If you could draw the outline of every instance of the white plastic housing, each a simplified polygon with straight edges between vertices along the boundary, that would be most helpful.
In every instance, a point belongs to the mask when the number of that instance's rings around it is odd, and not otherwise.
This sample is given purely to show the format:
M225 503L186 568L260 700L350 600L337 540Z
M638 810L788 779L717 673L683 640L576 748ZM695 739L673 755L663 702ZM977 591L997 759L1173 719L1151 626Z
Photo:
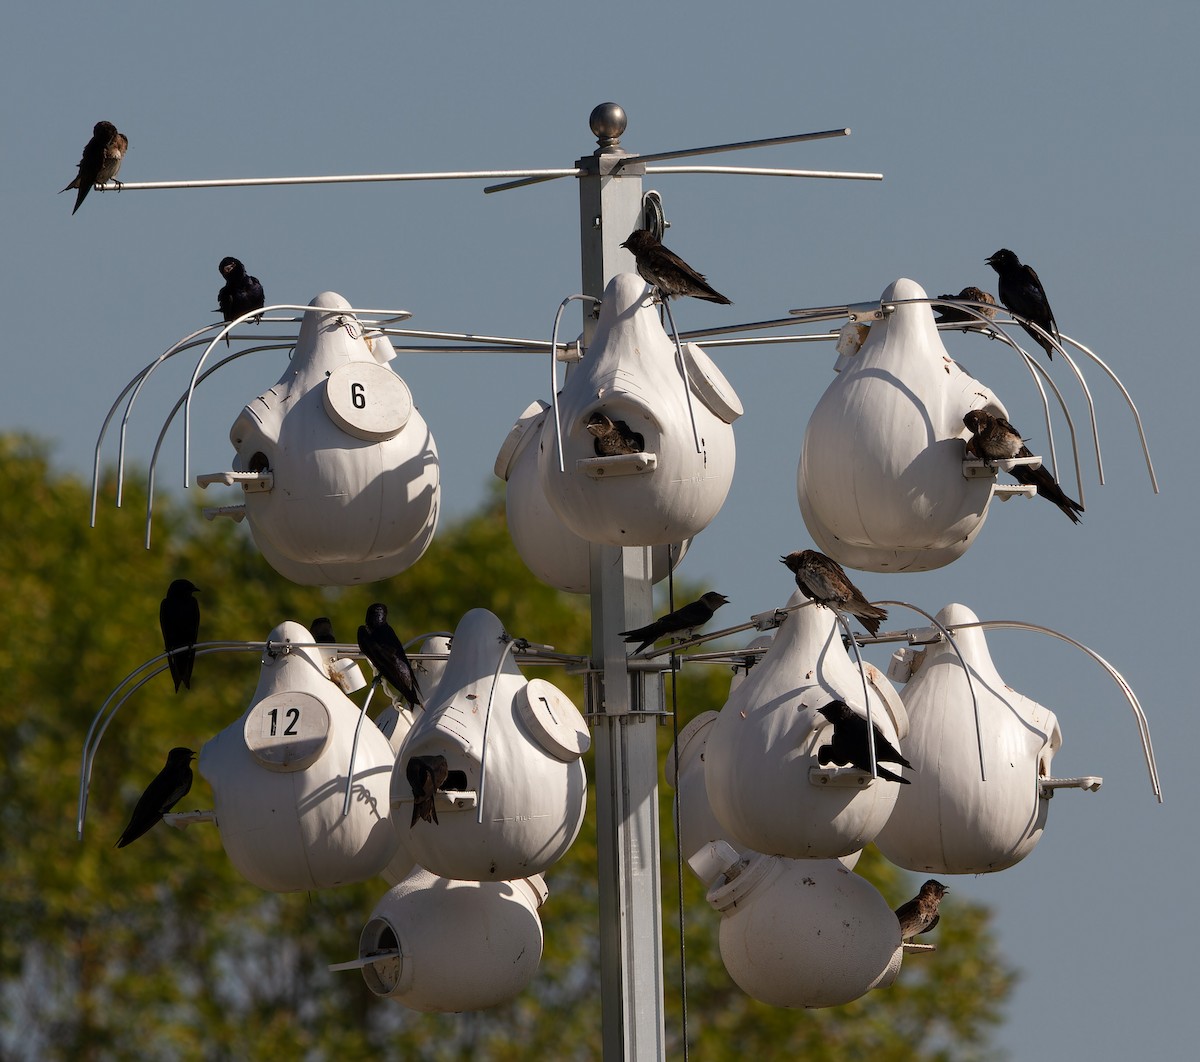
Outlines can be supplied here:
M767 1005L791 1008L837 1007L894 982L902 961L900 926L892 910L874 887L835 860L792 860L758 855L732 880L723 879L707 893L708 902L722 914L718 938L722 959L732 979L749 995Z
M547 501L539 470L538 449L544 442L542 434L546 421L553 420L549 405L539 400L527 407L502 444L494 465L495 475L506 482L506 514L510 536L522 560L539 581L569 593L590 594L590 543L569 529ZM654 546L652 552L652 579L656 584L669 574L668 559L676 566L686 553L691 540L687 539L680 544Z
M864 709L862 677L842 646L841 633L832 610L812 605L787 614L769 650L731 694L706 742L705 776L708 799L727 840L759 852L805 859L835 859L863 848L882 828L895 804L899 783L853 772L852 785L815 784L809 772L819 770L817 749L830 740L832 728L817 710L837 697L861 713ZM867 671L872 720L894 745L907 727L902 703L877 670ZM794 606L804 600L798 590L787 603Z
M504 648L507 638L500 620L486 609L470 610L456 628L444 675L413 725L397 759L391 786L393 824L421 866L446 878L483 881L516 879L546 870L566 852L582 825L586 796L586 779L581 756L591 741L582 716L564 693L542 679L528 683ZM459 771L472 798L454 806L455 792L437 796L438 824L419 820L412 824L413 794L405 772L412 756L445 756L451 775Z
M904 304L873 324L857 355L840 359L840 368L808 420L797 476L798 499L804 521L818 548L848 567L877 571L926 571L946 565L965 552L982 526L992 489L992 480L963 478L963 440L969 437L961 419L970 409L984 406L1005 416L1004 408L989 389L967 374L946 354L928 304ZM898 279L883 292L882 300L925 298L925 291L912 280Z
M875 842L890 861L910 870L940 874L973 874L1002 870L1020 861L1036 846L1045 826L1049 802L1040 792L1039 780L1050 776L1051 761L1063 738L1054 713L1010 688L994 667L982 629L972 627L955 635L957 644L970 669L978 702L986 782L982 780L970 690L965 673L949 643L930 645L914 676L901 692L911 725L903 750L913 763L912 785L903 787L893 814ZM976 614L961 604L949 604L936 616L946 626L977 622Z
M455 1012L481 1010L511 1000L529 984L539 965L544 937L538 911L548 894L540 875L526 880L484 882L448 880L418 867L382 897L360 935L359 957L398 948L401 954L361 968L370 991L422 1012Z
M539 468L545 497L569 529L587 541L619 546L662 545L681 542L703 530L720 510L732 482L735 452L731 423L742 411L736 395L704 352L691 343L685 349L692 410L701 447L698 453L687 401L689 393L673 342L660 324L646 284L635 274L617 274L606 287L595 334L583 360L570 371L559 398L565 471L559 472L558 444L552 416L545 419L539 449ZM645 460L627 455L596 457L593 436L585 429L589 418L597 410L643 435Z
M342 816L347 768L359 710L327 676L321 650L297 644L314 640L301 624L290 621L278 625L268 637L271 642L292 641L290 653L273 657L264 653L257 689L245 714L202 746L198 767L214 793L217 824L225 851L239 872L258 887L278 892L318 889L364 880L377 874L390 860L398 844L389 816L389 786L394 757L387 740L369 720L363 721L355 760L353 794L349 815Z
M388 578L415 564L433 538L440 502L439 462L435 443L404 382L374 357L345 299L333 292L323 292L309 305L335 308L306 311L292 359L276 385L247 405L231 427L235 471L270 470L274 478L271 490L244 491L245 511L256 545L273 568L291 581L306 585L349 585Z

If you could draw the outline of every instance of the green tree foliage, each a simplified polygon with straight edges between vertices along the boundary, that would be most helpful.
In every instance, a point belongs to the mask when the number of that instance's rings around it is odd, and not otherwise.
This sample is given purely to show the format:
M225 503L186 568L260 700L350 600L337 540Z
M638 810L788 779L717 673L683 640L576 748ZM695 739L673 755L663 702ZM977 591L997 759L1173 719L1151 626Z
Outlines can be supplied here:
M51 470L44 449L29 439L0 436L0 581L7 614L0 652L0 829L0 1057L50 1059L325 1059L379 1055L412 1059L598 1059L600 1017L595 826L592 809L573 850L546 875L552 895L541 911L546 937L543 961L531 986L512 1004L474 1015L422 1015L370 995L358 973L329 973L327 963L354 957L361 926L386 886L380 881L308 894L270 895L241 880L225 858L216 829L201 824L181 833L161 825L125 850L112 847L141 791L174 745L199 746L243 712L257 680L255 654L201 656L191 690L175 694L165 673L138 690L113 721L97 754L84 841L74 838L83 735L106 696L128 672L161 651L156 607L170 579L184 575L201 587L201 640L262 640L279 621L329 614L341 640L351 640L368 602L386 600L402 637L454 627L467 608L489 607L512 633L574 653L587 650L587 601L550 590L531 578L510 545L500 499L456 526L443 528L421 564L384 584L341 590L296 587L277 575L261 559L243 528L199 523L194 513L165 504L156 515L154 550L141 548L144 497L127 488L124 509L113 509L113 484L103 485L97 529L87 527L88 492L82 483ZM962 1059L984 1056L1013 976L996 953L985 909L949 898L934 954L909 957L896 985L838 1010L799 1012L767 1008L742 994L723 971L716 945L716 917L689 871L684 876L690 1045L694 1058ZM661 785L670 1055L682 1055L675 860L670 790ZM722 705L729 675L712 667L684 672L678 697L683 717ZM913 893L915 882L869 851L859 867L895 905ZM182 808L212 806L207 785L198 777ZM579 681L556 673L548 676L582 704Z

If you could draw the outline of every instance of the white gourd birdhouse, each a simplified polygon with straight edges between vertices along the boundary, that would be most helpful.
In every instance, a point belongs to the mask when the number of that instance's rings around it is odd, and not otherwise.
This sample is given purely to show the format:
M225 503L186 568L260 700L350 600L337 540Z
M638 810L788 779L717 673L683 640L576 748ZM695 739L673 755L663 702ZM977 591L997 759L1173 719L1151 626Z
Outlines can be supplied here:
M456 628L444 674L407 736L396 762L391 791L394 825L422 867L448 878L483 881L516 879L546 870L567 851L581 827L585 808L586 779L581 756L591 743L584 719L566 695L544 679L525 680L506 648L508 638L499 619L485 609L470 610ZM431 800L436 823L414 815L415 798L408 771L415 757L445 757L445 779Z
M542 953L543 933L538 910L549 893L540 875L513 881L464 881L442 878L418 867L382 897L360 935L359 961L339 965L334 968L361 967L365 982L374 994L392 999L410 1009L425 1012L460 1012L487 1009L512 999L529 984L537 970ZM378 955L374 962L362 961Z
M941 343L929 304L896 304L894 311L872 324L859 352L841 359L841 369L817 403L806 428L797 479L799 505L806 526L819 549L848 567L876 571L926 571L946 565L965 552L983 525L993 481L963 477L965 431L962 418L973 407L1004 410L998 399L952 360ZM912 280L898 279L883 292L882 301L926 298L924 290Z
M741 404L726 380L698 346L686 344L681 368L675 344L660 324L646 283L634 274L618 274L607 284L593 340L581 362L569 373L559 399L564 471L560 471L559 452L553 417L547 417L540 436L539 465L545 497L569 529L586 541L617 546L648 546L678 543L702 531L718 512L731 486L735 454L732 421L742 414ZM624 424L632 437L640 437L641 451L599 456L587 423L595 412Z
M811 604L786 615L768 651L730 695L708 737L705 761L706 790L713 810L730 840L761 853L809 859L834 859L859 850L881 830L895 803L901 784L848 767L822 767L818 761L818 750L831 739L832 728L818 709L838 698L865 717L862 673L846 653L834 612ZM895 745L908 726L901 701L877 670L866 671L872 723ZM805 601L798 590L788 602L791 607Z
M376 581L396 575L416 562L432 540L440 503L439 463L435 443L404 382L381 361L395 357L388 342L377 339L369 346L348 302L332 291L316 296L305 315L291 362L277 384L245 407L229 433L236 452L234 472L271 473L266 482L243 482L245 512L256 544L273 568L291 581L305 585L346 585Z
M398 843L389 816L389 784L395 758L385 736L368 720L362 723L354 764L354 777L349 815L342 814L351 748L361 709L328 678L321 649L310 645L313 636L300 624L288 620L274 629L267 638L273 643L292 642L288 652L264 653L257 689L245 714L202 746L198 767L214 793L216 819L224 849L237 870L258 887L278 892L318 889L364 880L378 874L392 857Z
M1023 859L1036 845L1045 827L1049 799L1040 784L1050 776L1051 759L1063 739L1054 713L1008 686L995 668L981 628L960 629L954 639L971 672L972 686L951 644L943 642L927 647L913 677L901 691L911 725L904 749L914 768L891 817L875 842L891 862L908 869L939 874L977 874L1005 869ZM954 603L937 614L938 621L948 627L979 621L972 610ZM970 686L978 699L979 733L977 738ZM981 780L980 747L986 780Z
M708 890L707 901L722 915L718 941L723 962L734 982L750 996L770 1006L793 1008L818 1008L844 1005L873 989L890 986L899 971L903 953L899 923L885 900L871 884L835 860L782 858L756 854Z
M539 448L545 446L544 424L554 422L549 405L539 400L527 407L503 443L494 466L495 475L505 481L506 513L510 536L521 559L539 581L568 593L590 594L590 542L569 529L548 501L539 471ZM691 541L689 537L679 544L654 546L652 550L652 579L655 584L665 578L686 553Z

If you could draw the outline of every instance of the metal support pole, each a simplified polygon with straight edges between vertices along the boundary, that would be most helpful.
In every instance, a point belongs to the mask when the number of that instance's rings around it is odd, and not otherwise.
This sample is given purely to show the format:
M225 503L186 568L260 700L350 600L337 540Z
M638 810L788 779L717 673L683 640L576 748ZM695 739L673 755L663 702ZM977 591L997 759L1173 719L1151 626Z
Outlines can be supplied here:
M658 686L647 672L630 672L620 632L649 622L652 617L651 548L590 546L592 666L602 674L600 711L594 725L597 819L603 1054L606 1062L665 1059L665 1039L657 778ZM618 143L626 125L624 112L616 104L602 104L591 113L591 127L601 145L595 154L579 160L582 292L601 298L604 286L617 272L635 270L633 256L619 246L640 223L643 163L625 163L617 176L612 173L619 160L629 158ZM583 344L588 347L597 321L590 305L585 305Z

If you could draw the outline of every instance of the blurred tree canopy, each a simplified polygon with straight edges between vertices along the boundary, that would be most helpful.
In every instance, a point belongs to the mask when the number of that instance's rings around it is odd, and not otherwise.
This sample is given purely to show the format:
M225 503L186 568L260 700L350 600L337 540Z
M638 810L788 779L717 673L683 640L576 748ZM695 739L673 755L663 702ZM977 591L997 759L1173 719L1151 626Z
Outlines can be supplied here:
M355 957L361 927L386 886L381 880L308 894L268 895L238 877L225 857L215 828L200 824L180 833L161 824L126 850L113 847L135 802L175 744L196 748L243 712L258 679L256 654L200 656L191 690L175 694L165 673L135 694L112 723L96 758L84 841L74 836L83 737L104 699L129 671L162 651L156 609L170 579L185 576L201 587L201 640L262 640L279 621L329 614L340 639L349 642L371 600L386 601L401 638L453 627L469 607L488 607L513 634L575 653L588 651L588 601L543 587L527 572L509 541L500 494L480 512L441 531L420 564L386 583L342 589L302 588L286 582L261 559L244 527L200 523L195 512L166 502L155 512L155 549L142 549L145 495L127 488L124 509L114 509L114 483L103 483L96 529L88 528L88 487L51 469L45 448L29 438L0 435L0 582L8 616L0 649L0 829L0 1059L328 1059L377 1053L414 1060L600 1058L595 821L592 809L569 855L546 874L551 896L542 909L546 951L531 987L509 1005L476 1014L424 1015L372 996L358 973L329 973L327 964ZM772 1010L745 996L723 971L716 942L717 915L705 903L703 886L684 873L689 1049L699 1059L765 1058L930 1060L990 1057L989 1033L999 1021L1015 976L997 952L986 909L949 898L936 934L937 952L908 958L896 984L836 1010ZM669 789L661 779L668 1054L682 1057L676 856ZM683 720L724 703L728 674L722 667L684 669L678 695ZM913 894L918 883L869 849L857 867L895 906ZM211 806L211 794L200 774L181 808ZM579 681L554 672L546 676L583 704ZM661 728L662 752L671 746L671 728Z

